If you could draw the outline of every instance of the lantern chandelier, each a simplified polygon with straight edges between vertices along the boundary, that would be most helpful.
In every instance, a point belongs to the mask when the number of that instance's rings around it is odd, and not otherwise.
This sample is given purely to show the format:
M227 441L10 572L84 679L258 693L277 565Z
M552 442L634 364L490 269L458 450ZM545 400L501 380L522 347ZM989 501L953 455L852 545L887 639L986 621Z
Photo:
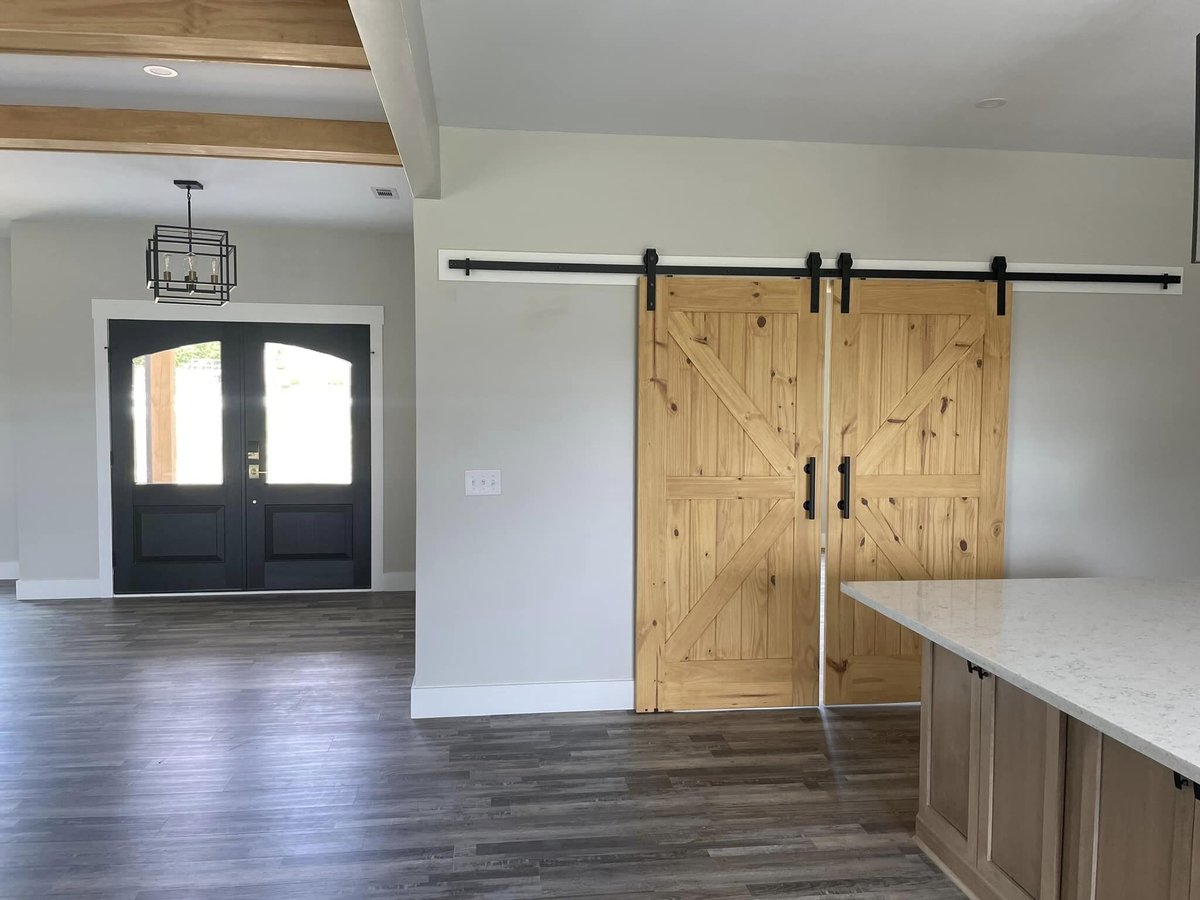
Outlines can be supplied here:
M146 251L147 287L153 291L155 302L191 305L222 306L229 302L231 291L237 284L236 248L229 241L229 231L192 227L192 190L203 190L203 184L193 180L175 180L174 184L187 193L187 226L156 225Z

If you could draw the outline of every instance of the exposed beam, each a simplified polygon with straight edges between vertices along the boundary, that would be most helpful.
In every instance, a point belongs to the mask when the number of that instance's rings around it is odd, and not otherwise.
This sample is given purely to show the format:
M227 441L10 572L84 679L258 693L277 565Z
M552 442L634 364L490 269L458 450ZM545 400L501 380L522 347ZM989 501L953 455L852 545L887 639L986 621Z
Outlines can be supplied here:
M343 68L367 68L367 62L346 0L89 0L1 0L0 5L0 52L45 53L60 55L121 56L209 60Z
M413 196L417 198L437 198L441 196L440 153L438 122L420 4L419 0L348 0L398 149L405 162L405 170Z
M0 149L76 151L292 160L399 166L401 161L386 123L142 110L93 109L60 107L0 106Z

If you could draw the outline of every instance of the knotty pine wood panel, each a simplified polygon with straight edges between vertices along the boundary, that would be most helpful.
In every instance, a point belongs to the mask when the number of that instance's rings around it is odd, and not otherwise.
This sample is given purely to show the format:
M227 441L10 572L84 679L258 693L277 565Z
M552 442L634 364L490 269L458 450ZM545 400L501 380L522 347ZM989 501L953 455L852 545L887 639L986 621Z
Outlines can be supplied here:
M713 672L775 672L741 698L714 677L700 677L695 663L791 660L793 676L792 704L815 703L819 613L814 577L819 567L818 522L804 516L805 466L808 456L819 456L822 373L821 317L808 311L808 296L795 280L669 279L661 281L657 311L642 320L640 337L658 376L646 395L659 398L663 432L656 458L645 465L661 468L665 482L665 580L657 592L639 593L638 606L656 610L640 618L665 631L655 642L658 707L647 706L648 689L639 686L639 709L761 705L764 698L781 699L776 666L714 666ZM638 680L651 671L650 653L643 640ZM664 689L665 678L695 678L695 684L676 683ZM647 450L638 452L641 467Z
M852 282L851 313L834 315L831 368L829 481L831 515L827 577L827 703L856 703L913 700L918 696L920 641L911 631L840 594L841 581L989 577L1000 575L1003 532L1003 473L1006 438L1009 317L997 317L975 283L877 282L856 281ZM836 512L841 480L837 467L845 455L851 458L851 508L848 520Z

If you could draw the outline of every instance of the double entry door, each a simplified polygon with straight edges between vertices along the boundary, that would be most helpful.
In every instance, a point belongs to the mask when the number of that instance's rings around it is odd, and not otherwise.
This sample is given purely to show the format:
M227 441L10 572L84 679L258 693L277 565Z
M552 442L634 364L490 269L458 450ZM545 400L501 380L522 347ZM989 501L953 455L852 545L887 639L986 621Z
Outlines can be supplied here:
M365 588L370 587L370 347L368 326L155 321L111 321L109 332L114 591L118 593Z
M657 282L655 310L646 310L644 279L639 300L637 579L635 658L636 707L639 711L915 701L921 688L919 638L840 593L842 581L997 577L1001 574L1010 318L998 312L995 286L976 282L853 280L848 304L842 304L840 281L823 286L814 312L809 280L665 277ZM821 546L828 548L823 580Z

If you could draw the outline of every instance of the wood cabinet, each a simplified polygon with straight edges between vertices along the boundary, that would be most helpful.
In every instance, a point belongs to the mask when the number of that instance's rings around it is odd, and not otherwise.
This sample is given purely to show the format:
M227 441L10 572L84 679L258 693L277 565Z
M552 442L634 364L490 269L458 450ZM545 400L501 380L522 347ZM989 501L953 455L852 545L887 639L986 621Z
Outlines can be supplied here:
M1066 732L1065 715L1006 682L980 670L952 652L927 642L924 657L921 739L921 787L916 836L969 892L989 900L1057 900L1059 896Z
M1200 835L1197 831L1196 796L1191 783L1178 783L1174 772L1126 746L1073 719L1068 726L1066 785L1067 816L1063 834L1063 900L1123 900L1135 897L1145 900L1200 900Z
M942 647L926 641L923 654L920 792L916 835L925 850L972 896L983 900L1200 900L1200 790L1168 769L1118 741L1104 735Z

